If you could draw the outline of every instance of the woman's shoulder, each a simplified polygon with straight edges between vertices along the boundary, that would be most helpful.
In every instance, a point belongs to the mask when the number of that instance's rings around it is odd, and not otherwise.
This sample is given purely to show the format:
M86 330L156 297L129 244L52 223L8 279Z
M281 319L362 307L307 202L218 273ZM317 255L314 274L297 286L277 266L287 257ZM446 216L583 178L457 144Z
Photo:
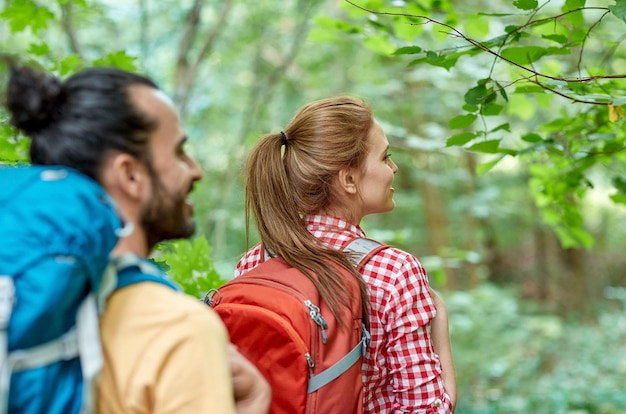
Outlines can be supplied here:
M386 280L392 284L400 283L407 278L412 278L416 276L420 278L426 277L426 271L417 257L410 253L400 248L390 245L385 245L385 247L374 254L364 265L364 275L368 273L379 276L383 275Z

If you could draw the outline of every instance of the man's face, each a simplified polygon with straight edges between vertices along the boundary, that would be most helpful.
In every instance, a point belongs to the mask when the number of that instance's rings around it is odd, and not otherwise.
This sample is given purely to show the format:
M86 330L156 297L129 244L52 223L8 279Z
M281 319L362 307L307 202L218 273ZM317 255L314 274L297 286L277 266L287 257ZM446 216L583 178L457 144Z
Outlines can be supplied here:
M150 247L161 241L179 238L185 238L191 236L195 230L195 224L192 218L193 206L188 197L192 190L195 182L201 179L202 173L196 161L184 151L186 136L180 124L178 116L170 100L159 90L141 86L132 95L137 104L151 119L155 119L157 125L150 138L152 196L144 204L140 220Z

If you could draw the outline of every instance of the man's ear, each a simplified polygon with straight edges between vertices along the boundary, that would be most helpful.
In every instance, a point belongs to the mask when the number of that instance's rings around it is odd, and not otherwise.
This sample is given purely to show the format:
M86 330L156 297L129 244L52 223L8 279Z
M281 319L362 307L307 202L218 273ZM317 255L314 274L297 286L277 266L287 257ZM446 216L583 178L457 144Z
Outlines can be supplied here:
M345 168L340 170L338 176L338 180L339 188L345 192L349 194L358 194L357 183L357 177L355 169L351 168Z
M145 165L132 155L125 153L118 153L110 158L106 164L104 174L106 178L105 181L111 192L117 192L121 193L126 197L137 200L143 197L149 186L150 180L149 172Z

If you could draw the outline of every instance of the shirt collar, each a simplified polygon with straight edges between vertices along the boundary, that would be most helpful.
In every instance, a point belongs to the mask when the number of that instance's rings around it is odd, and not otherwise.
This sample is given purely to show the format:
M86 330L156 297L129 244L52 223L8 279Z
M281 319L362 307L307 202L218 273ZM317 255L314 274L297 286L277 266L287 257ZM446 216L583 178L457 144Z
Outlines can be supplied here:
M354 234L359 237L366 237L364 231L357 225L346 221L341 218L317 214L315 215L310 215L306 217L306 224L309 231L324 229L330 231L347 231Z

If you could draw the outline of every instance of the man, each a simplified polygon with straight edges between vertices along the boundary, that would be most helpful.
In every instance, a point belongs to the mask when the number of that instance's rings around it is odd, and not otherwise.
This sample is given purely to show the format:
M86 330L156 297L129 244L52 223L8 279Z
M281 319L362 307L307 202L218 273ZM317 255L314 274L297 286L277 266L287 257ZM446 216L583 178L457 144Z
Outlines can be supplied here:
M166 277L146 259L156 243L164 240L191 236L196 228L192 220L193 206L188 198L195 182L202 178L201 170L193 158L184 151L186 137L172 103L150 79L117 69L89 69L74 75L63 82L27 68L12 69L6 100L13 124L31 138L30 156L33 164L69 166L98 181L118 205L130 233L121 238L113 253L114 257L139 256L139 264L132 271L150 274L154 280L131 284L114 292L108 300L100 326L104 356L104 365L97 387L99 413L204 413L267 413L270 396L269 387L256 369L229 344L226 330L219 319L207 306L172 289ZM125 275L123 270L118 276L123 283Z

